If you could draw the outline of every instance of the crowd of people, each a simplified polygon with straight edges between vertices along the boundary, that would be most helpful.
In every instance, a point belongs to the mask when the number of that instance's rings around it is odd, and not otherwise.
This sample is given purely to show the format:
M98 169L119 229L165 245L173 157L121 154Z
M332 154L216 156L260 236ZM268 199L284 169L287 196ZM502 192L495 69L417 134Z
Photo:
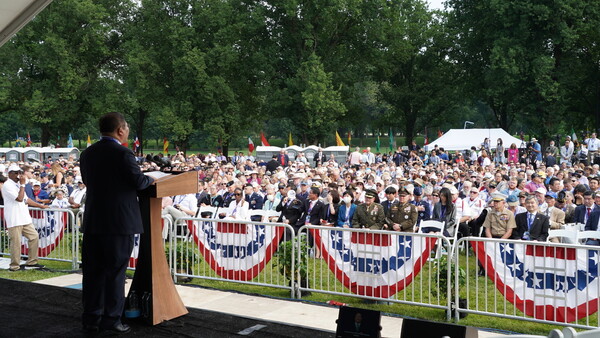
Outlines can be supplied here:
M428 153L413 142L406 151L400 147L393 153L373 153L369 147L362 150L357 146L344 161L323 154L321 149L310 160L302 152L293 158L283 150L269 161L258 161L250 154L235 152L232 157L196 154L185 156L181 151L172 156L137 157L141 171L169 170L198 172L200 192L163 199L163 216L170 218L201 216L198 211L201 206L219 207L218 217L256 221L262 219L250 216L250 210L270 210L279 212L279 218L269 220L289 224L296 230L306 224L416 232L423 220L436 220L444 222L443 233L447 236L479 236L546 241L549 229L559 229L568 223L585 223L585 230L597 230L600 217L599 166L593 162L598 156L600 142L594 133L579 145L574 145L568 136L560 150L551 142L544 152L535 138L524 148L513 145L505 148L500 139L494 148L488 139L466 151L449 152L436 146ZM85 203L86 188L82 181L78 163L74 158L60 159L20 166L26 178L25 192L28 199L43 207L81 209ZM591 239L588 244L599 244L598 239ZM424 227L421 232L435 231ZM0 164L0 171L9 163ZM578 156L584 149L586 156Z

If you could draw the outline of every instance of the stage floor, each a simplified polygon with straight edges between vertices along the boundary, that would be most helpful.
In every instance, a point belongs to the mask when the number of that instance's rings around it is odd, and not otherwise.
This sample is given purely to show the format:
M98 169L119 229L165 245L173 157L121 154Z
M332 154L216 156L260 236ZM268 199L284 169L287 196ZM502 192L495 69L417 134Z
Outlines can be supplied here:
M81 300L81 291L75 288L51 286L28 282L0 279L0 305L2 316L0 332L0 337L73 337L84 336L81 330L80 316L82 307ZM126 321L133 329L127 336L154 337L238 337L242 336L257 337L332 337L331 332L267 321L242 317L220 312L192 308L188 308L189 314L153 327L144 325L135 321ZM101 333L94 336L107 336Z

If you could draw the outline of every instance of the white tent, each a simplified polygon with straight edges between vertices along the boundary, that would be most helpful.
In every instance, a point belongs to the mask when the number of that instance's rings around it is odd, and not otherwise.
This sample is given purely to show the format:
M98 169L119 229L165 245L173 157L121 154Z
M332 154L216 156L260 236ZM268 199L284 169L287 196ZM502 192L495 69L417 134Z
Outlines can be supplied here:
M485 138L490 138L490 147L495 150L497 141L500 137L506 150L514 142L519 149L526 146L521 140L510 135L504 130L500 128L495 128L493 129L451 129L439 138L431 142L425 146L425 150L432 150L436 144L441 148L452 151L457 150L463 150L470 149L473 145L478 149L480 148Z

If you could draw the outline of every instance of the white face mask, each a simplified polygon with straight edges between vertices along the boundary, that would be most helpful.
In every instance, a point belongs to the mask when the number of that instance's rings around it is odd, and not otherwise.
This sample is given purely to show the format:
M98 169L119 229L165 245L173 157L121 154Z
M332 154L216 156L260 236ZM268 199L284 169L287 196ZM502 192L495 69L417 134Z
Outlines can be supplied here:
M348 204L351 203L352 199L350 196L345 196L343 199L344 203Z
M274 200L274 195L267 195L267 199L271 202Z

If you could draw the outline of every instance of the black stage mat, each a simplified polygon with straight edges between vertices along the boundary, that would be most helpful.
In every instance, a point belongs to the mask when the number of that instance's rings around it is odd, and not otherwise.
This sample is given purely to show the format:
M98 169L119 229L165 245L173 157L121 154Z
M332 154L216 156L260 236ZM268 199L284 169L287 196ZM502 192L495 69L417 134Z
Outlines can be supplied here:
M81 329L80 317L82 308L81 299L81 291L72 289L4 279L0 279L0 337L75 337L88 336L97 337L110 336L107 332L91 335L84 335ZM328 332L312 329L235 316L225 313L188 308L189 314L152 327L135 321L124 321L132 327L132 331L124 336L155 337L309 337L313 338L334 336L333 332ZM237 334L242 330L247 329L256 325L266 326L246 335ZM332 331L335 331L335 323L332 323Z

